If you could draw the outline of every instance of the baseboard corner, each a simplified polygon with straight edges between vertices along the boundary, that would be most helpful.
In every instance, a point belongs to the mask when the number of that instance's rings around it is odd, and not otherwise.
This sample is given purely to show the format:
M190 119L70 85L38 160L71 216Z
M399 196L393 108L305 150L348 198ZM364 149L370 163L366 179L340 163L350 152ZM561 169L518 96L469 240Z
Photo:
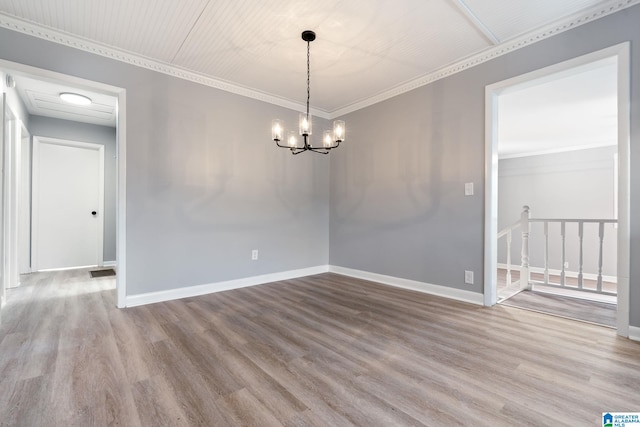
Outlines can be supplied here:
M628 331L629 335L629 339L636 341L640 341L640 327L630 326Z

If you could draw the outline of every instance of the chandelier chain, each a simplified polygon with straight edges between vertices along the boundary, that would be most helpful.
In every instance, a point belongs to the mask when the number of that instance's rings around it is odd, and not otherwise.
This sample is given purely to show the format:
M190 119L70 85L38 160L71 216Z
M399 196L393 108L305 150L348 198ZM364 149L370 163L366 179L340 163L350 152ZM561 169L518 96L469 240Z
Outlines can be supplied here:
M306 110L307 120L309 120L309 115L310 93L310 43L308 40L307 45L307 93Z

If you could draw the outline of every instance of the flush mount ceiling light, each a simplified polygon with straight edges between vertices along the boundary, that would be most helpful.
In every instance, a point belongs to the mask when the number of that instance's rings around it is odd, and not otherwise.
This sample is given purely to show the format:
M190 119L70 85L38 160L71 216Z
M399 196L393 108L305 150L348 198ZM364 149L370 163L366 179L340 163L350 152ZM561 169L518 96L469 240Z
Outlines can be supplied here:
M323 154L328 154L330 150L338 147L340 143L345 140L345 122L341 120L334 121L333 126L333 131L328 130L323 132L322 146L311 146L310 137L312 133L312 126L311 117L309 113L310 93L310 42L315 40L316 35L313 31L307 30L302 33L302 38L307 44L307 90L306 113L300 113L299 122L299 134L303 139L303 146L299 145L297 136L293 130L289 132L284 146L279 143L283 141L284 129L284 121L277 119L272 121L272 138L278 147L287 148L295 155L306 151L310 151Z
M58 95L62 100L68 103L78 105L89 105L93 102L89 97L75 93L69 92L63 92Z

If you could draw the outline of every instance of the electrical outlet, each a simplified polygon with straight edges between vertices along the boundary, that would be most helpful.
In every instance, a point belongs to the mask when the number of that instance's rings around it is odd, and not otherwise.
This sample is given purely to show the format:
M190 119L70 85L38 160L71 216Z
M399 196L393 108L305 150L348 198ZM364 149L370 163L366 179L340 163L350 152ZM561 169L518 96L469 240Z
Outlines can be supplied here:
M473 284L474 282L474 275L473 271L471 271L465 270L465 283L468 284Z
M564 262L564 267L565 269L569 268L569 262L567 261L568 262Z
M255 261L256 260L258 260L259 254L258 250L256 249L257 250L252 250L251 255L251 259Z

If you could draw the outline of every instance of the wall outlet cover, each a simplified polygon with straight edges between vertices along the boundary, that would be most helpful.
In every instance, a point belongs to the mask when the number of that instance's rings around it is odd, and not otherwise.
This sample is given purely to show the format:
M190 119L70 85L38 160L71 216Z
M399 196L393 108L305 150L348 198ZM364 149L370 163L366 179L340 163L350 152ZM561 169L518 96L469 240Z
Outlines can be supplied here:
M473 271L471 271L465 270L465 283L468 284L474 284L474 275Z

